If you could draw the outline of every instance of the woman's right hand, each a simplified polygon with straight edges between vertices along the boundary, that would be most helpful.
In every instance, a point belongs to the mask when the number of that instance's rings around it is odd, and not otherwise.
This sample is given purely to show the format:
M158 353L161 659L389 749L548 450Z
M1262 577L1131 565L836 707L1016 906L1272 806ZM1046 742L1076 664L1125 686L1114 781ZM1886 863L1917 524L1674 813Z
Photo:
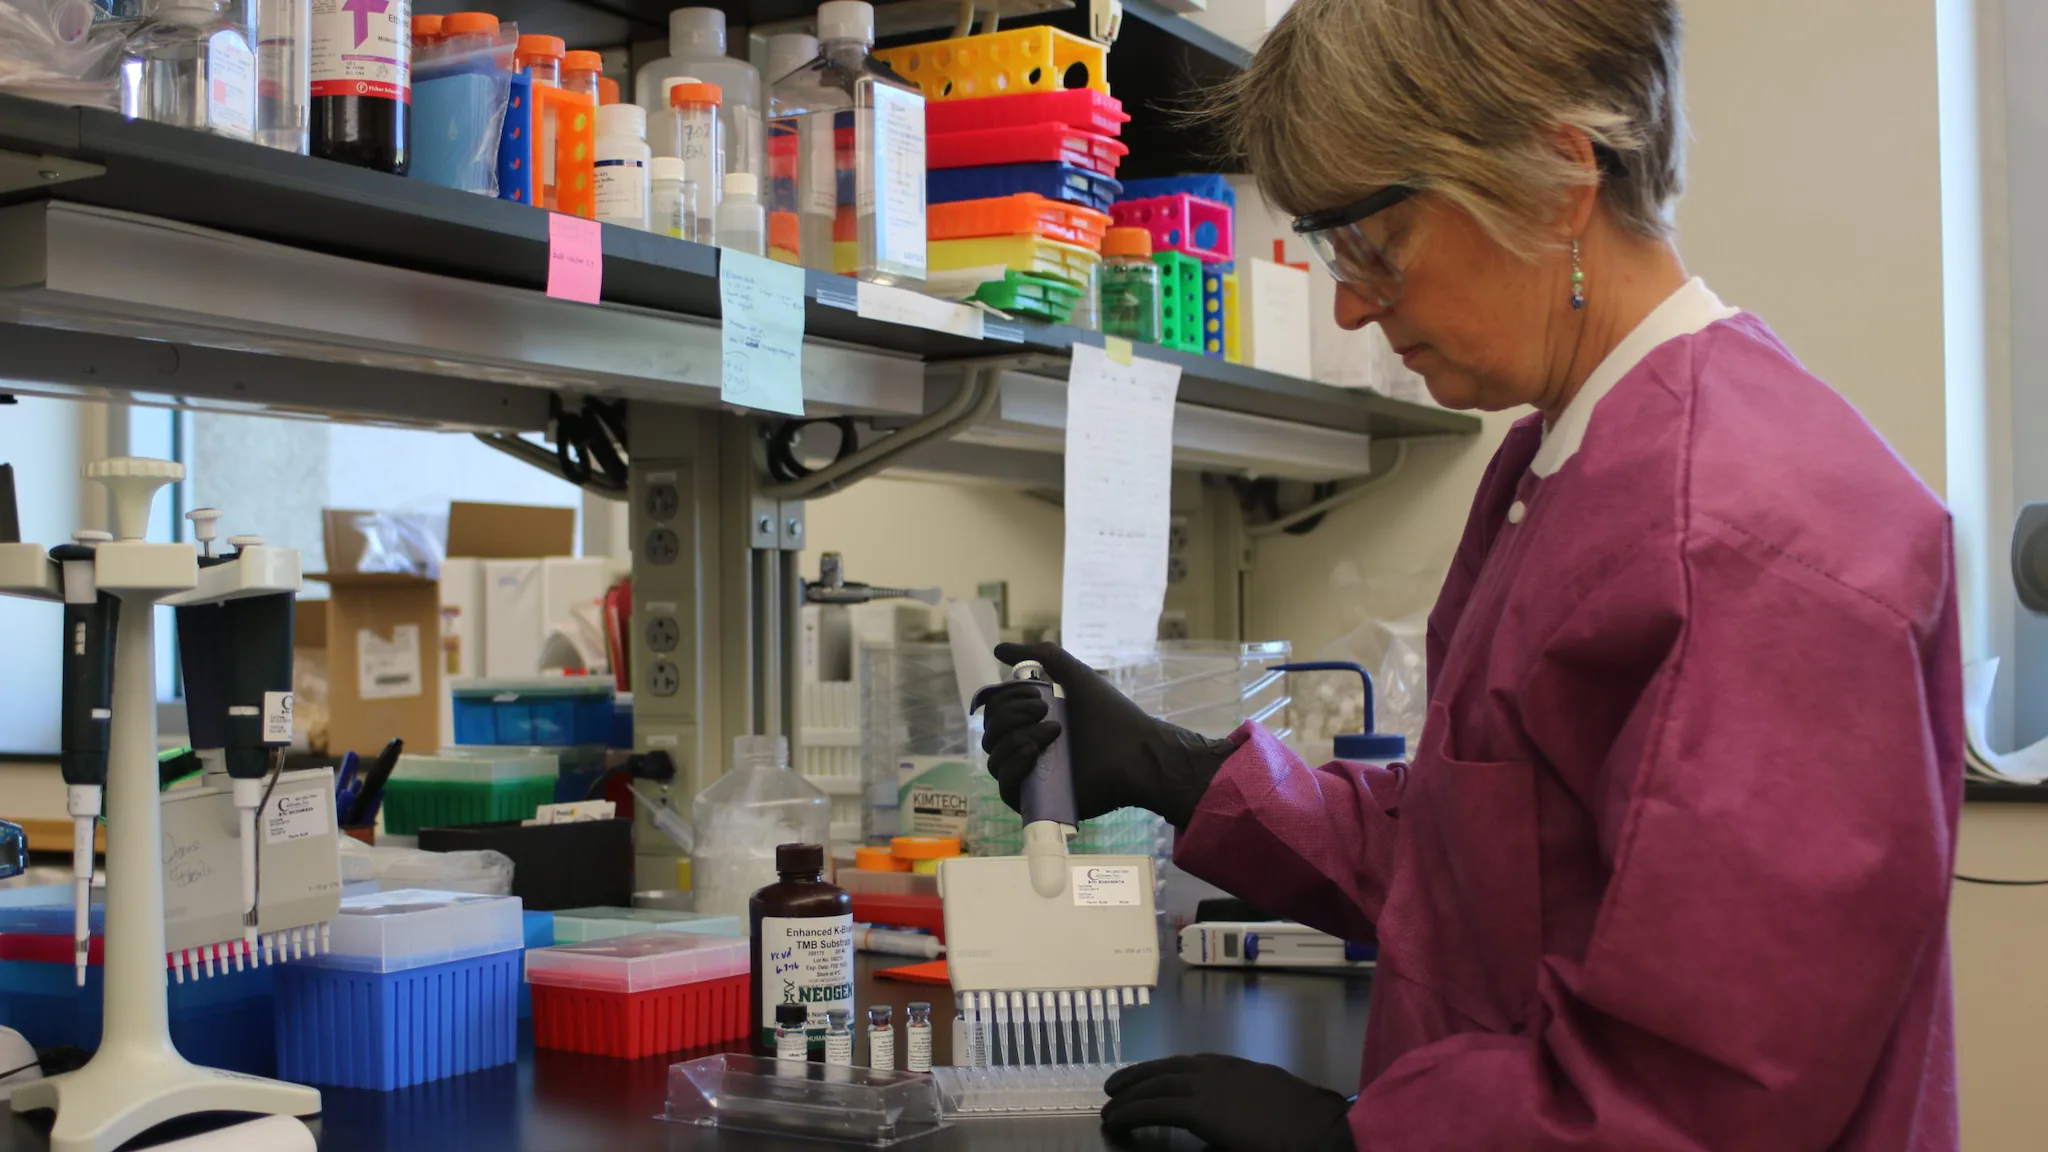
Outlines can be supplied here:
M1150 717L1101 676L1055 644L999 644L995 657L1009 667L1028 660L1038 662L1064 693L1068 728L1067 741L1079 817L1085 820L1129 805L1158 813L1178 828L1187 825L1210 782L1237 746L1227 740L1213 740ZM1049 719L1045 701L1027 682L992 693L986 702L983 747L1005 803L1021 811L1021 786L1041 755L1061 733L1059 724Z

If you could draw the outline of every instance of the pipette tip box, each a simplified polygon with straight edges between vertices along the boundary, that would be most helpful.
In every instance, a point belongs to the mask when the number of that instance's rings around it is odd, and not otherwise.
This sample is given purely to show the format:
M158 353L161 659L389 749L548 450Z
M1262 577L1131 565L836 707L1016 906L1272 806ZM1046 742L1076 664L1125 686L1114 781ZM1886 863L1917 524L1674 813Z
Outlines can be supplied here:
M631 1059L743 1038L749 1033L749 941L739 938L678 932L655 932L535 950L527 955L527 979L533 990L535 1043L536 1047Z
M596 907L565 910L554 913L552 944L581 943L656 932L678 932L741 938L747 931L738 916L676 911L655 908Z
M931 1071L937 1089L941 1114L951 1120L1032 1116L1095 1116L1108 1100L1103 1087L1108 1077L1124 1065L1105 1063L1051 1065L1010 1065L983 1067L936 1067Z
M554 802L559 770L558 754L546 748L473 750L457 748L426 755L403 754L385 787L383 807L384 829L390 835L416 835L422 828L467 825L531 818L540 805Z
M672 1065L664 1119L731 1130L884 1148L944 1128L932 1077L921 1074L723 1054Z
M275 1075L276 1049L273 1031L273 968L258 968L171 983L167 990L170 1038L183 1057L192 1063L257 1076ZM12 959L0 963L0 1025L19 1031L35 1048L68 1046L91 1050L97 1048L103 1029L103 972L96 962L89 970L85 987L78 987L73 964ZM60 940L67 952L72 942L68 934Z
M595 677L571 677L537 681L496 682L478 681L454 686L452 712L456 741L460 745L521 745L558 746L606 743L612 737L614 689L609 680Z
M389 1090L513 1062L517 1052L518 991L525 926L517 898L410 890L345 900L331 930L332 952L278 967L276 974L278 1073L286 1079L351 1088Z

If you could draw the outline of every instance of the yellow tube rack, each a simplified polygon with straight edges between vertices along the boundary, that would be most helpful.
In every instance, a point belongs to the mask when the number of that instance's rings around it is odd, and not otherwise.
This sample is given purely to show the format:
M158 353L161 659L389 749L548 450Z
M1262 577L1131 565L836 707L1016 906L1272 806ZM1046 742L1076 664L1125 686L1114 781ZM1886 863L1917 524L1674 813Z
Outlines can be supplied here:
M1050 27L1027 27L878 51L874 54L905 79L917 84L930 102L1085 87L1108 93L1106 45ZM1067 84L1068 71L1078 67L1085 73L1084 83Z

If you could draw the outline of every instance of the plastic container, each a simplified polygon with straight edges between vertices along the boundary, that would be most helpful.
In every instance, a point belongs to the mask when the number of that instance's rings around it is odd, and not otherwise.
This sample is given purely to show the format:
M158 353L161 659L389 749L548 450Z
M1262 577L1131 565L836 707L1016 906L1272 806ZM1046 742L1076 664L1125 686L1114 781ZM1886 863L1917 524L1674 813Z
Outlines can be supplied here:
M715 234L717 211L722 196L724 169L720 107L723 92L717 85L686 78L668 81L670 110L662 120L665 150L683 161L684 179L693 186L696 218L691 230L696 238L706 243Z
M862 0L829 0L818 9L820 57L775 83L771 110L780 136L794 135L801 260L808 267L851 274L875 282L919 287L927 277L925 96L868 51L874 40L873 8ZM856 210L853 259L849 262L838 257L833 229L842 207Z
M1140 227L1113 227L1107 231L1103 247L1103 263L1099 278L1101 330L1104 334L1153 345L1162 341L1162 312L1161 267L1152 260L1150 233Z
M385 833L392 835L415 835L422 828L530 819L540 805L554 803L559 759L546 749L526 754L495 755L466 753L463 749L448 749L434 755L404 754L386 784L382 811Z
M572 909L553 913L553 944L580 943L655 932L675 932L743 938L746 929L738 917L647 908L607 908Z
M775 859L778 881L755 892L748 904L751 941L749 1006L758 1049L773 1054L776 1005L794 1001L808 1007L814 1044L823 1044L827 1013L835 1009L851 1013L855 1007L852 900L846 891L823 880L825 853L818 843L790 843L777 846Z
M297 154L305 154L309 148L310 97L311 0L250 0L251 24L255 34L254 49L257 84L254 140L259 144Z
M852 871L874 871L888 873L907 873L911 871L910 861L896 857L889 849L863 846L856 849L854 870L841 870L834 880L841 880Z
M717 86L723 95L719 107L721 172L749 172L759 175L765 171L765 112L763 76L748 61L729 55L725 15L717 8L698 7L677 9L669 14L669 55L642 66L635 77L634 100L653 114L667 109L667 80L687 76ZM701 189L699 198L710 198L711 189ZM701 208L707 218L712 214L708 203Z
M747 1033L749 1020L746 993L747 941L694 934L659 932L537 950L527 956L527 975L534 1001L534 1040L536 1047L630 1059L739 1039Z
M615 104L596 108L597 135L594 164L596 220L643 230L649 229L649 149L645 139L645 111L636 105Z
M1124 199L1135 200L1184 193L1219 203L1234 209L1236 205L1236 191L1224 175L1212 174L1142 178L1124 181Z
M1094 87L985 97L969 101L938 101L927 105L927 128L932 134L961 132L1053 122L1103 136L1118 136L1130 117L1115 97Z
M928 167L935 169L1037 162L1058 162L1072 165L1113 178L1123 158L1128 154L1128 147L1116 139L1053 122L934 134L928 140Z
M1233 209L1222 203L1181 193L1148 199L1120 199L1108 209L1118 227L1143 227L1150 233L1154 252L1177 251L1194 258L1197 262L1228 263L1234 259Z
M1083 206L1047 198L1034 193L1020 193L1008 196L932 204L928 210L928 231L931 241L1031 234L1087 248L1098 248L1111 221L1107 214Z
M516 1060L519 970L526 930L518 899L410 890L344 900L330 935L333 952L277 967L278 1072L284 1079L385 1091L508 1063Z
M1072 322L1075 309L1087 290L1066 281L1008 269L1003 280L984 282L971 298L1012 314L1063 324Z
M504 128L509 115L513 77L495 17L479 13L462 13L433 18L438 33L424 44L416 33L412 96L412 127L408 175L431 183L483 195L499 196Z
M900 860L911 862L911 871L915 874L937 876L939 861L962 855L962 844L957 838L928 836L898 836L891 840L891 854Z
M936 874L918 874L908 867L908 860L897 860L898 865L907 865L899 869L883 870L861 868L840 870L835 876L835 882L854 896L873 895L895 897L915 897L937 899L939 894Z
M944 1117L959 1120L1027 1116L1096 1116L1108 1100L1103 1086L1109 1076L1126 1065L1102 1063L1045 1065L1011 1065L987 1067L935 1067L931 1071Z
M1035 163L930 171L926 181L929 201L936 203L994 198L1028 192L1107 212L1121 190L1121 184L1114 179L1071 165L1055 163Z
M255 138L257 78L254 53L241 24L228 18L222 0L165 0L155 8L151 20L128 37L120 70L122 112L127 116L203 131L245 141Z
M587 96L593 108L601 106L601 85L603 62L601 55L595 51L579 50L564 52L561 63L561 86L563 90ZM600 137L604 130L600 127Z
M1102 258L1097 252L1078 246L1028 235L1024 236L974 238L934 242L930 247L932 270L943 271L1001 265L1016 271L1045 276L1079 286L1086 284Z
M610 732L613 687L601 678L577 677L534 681L480 681L457 685L453 690L453 720L457 745L522 745L555 747L605 743Z
M1152 259L1161 269L1162 345L1191 353L1201 354L1205 332L1202 296L1203 266L1194 258L1178 251L1154 252Z
M688 179L683 159L673 156L654 156L650 162L650 230L680 239L700 242L697 187Z
M532 88L533 143L536 183L533 203L552 210L558 207L558 136L557 109L547 98L542 89L561 89L561 61L566 52L564 43L559 37L537 34L523 34L518 39L515 60L518 70L528 77Z
M421 54L421 49L436 46L443 38L443 27L444 15L414 14L411 19L412 50L416 59Z
M598 81L599 101L600 107L614 105L621 102L621 91L618 82L608 77L601 76Z
M734 768L696 796L691 809L695 843L692 853L692 878L696 911L735 916L744 914L755 891L776 881L776 846L788 843L824 843L829 832L830 810L827 796L787 767L787 743L782 737L739 737L734 740Z
M768 254L766 210L758 195L756 176L751 173L726 173L723 179L723 194L717 209L717 246L764 257Z
M917 44L876 53L900 74L922 88L927 99L936 102L1027 92L1050 92L1083 86L1108 94L1107 47L1099 42L1049 27L1038 26Z
M529 911L522 911L523 941L524 949L529 952L537 948L551 947L556 941L554 937L554 925L555 913L546 911ZM518 1017L522 1020L530 1019L532 1014L530 987L522 979L518 991Z
M776 1060L733 1054L719 1054L671 1066L665 1120L793 1139L821 1140L885 1148L941 1129L935 1084L929 1075Z
M276 1045L272 1022L275 966L222 972L208 978L170 983L166 991L171 1039L185 1059L197 1064L260 1076L276 1074ZM97 1049L103 1030L104 973L97 963L88 968L85 986L77 986L74 965L67 959L71 942L68 932L61 938L67 960L43 962L15 959L0 962L0 1025L18 1031L35 1047L71 1046L89 1050Z
M405 175L409 162L412 41L408 5L359 6L326 4L312 5L310 71L310 153L315 156L385 172Z

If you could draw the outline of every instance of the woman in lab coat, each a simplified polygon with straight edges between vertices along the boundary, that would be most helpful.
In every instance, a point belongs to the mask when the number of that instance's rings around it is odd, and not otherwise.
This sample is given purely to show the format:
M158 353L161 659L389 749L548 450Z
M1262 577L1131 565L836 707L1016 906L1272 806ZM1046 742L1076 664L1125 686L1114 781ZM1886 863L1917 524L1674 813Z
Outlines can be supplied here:
M1390 770L1336 763L1312 769L1256 725L1214 742L1151 719L1056 647L1005 646L1003 660L1039 659L1067 691L1070 750L1084 817L1136 803L1178 826L1176 863L1269 911L1381 949L1356 1100L1229 1055L1159 1059L1110 1078L1109 1128L1177 1127L1229 1148L1378 1152L1952 1150L1958 1145L1946 913L1960 793L1960 671L1950 524L1943 508L1842 398L1806 371L1761 319L1726 306L1684 269L1669 224L1683 163L1679 0L1298 0L1228 95L1226 115L1262 186L1340 283L1336 315L1348 329L1376 323L1441 403L1458 409L1536 409L1511 429L1485 475L1430 622L1428 721L1411 763ZM992 705L984 742L1006 797L1057 732L1035 695L1013 691Z

